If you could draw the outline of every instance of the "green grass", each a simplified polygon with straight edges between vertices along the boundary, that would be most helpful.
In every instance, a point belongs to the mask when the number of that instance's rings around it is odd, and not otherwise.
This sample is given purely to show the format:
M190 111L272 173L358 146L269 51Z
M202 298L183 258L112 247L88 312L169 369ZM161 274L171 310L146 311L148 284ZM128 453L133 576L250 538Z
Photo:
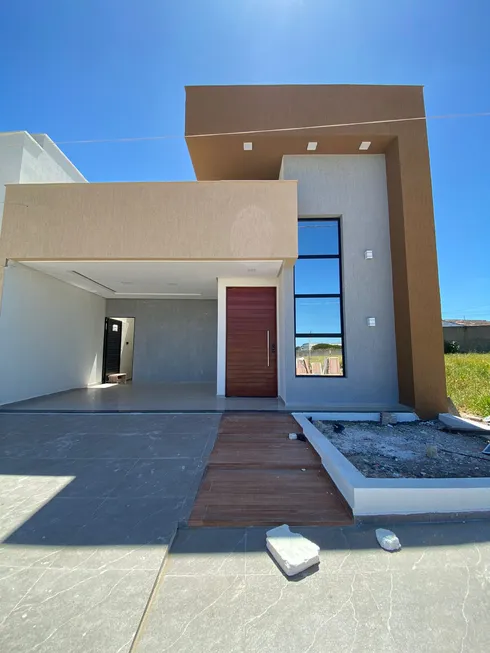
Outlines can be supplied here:
M468 354L445 354L447 389L448 395L460 412L467 413L482 417L490 416L490 353L483 354L472 353Z

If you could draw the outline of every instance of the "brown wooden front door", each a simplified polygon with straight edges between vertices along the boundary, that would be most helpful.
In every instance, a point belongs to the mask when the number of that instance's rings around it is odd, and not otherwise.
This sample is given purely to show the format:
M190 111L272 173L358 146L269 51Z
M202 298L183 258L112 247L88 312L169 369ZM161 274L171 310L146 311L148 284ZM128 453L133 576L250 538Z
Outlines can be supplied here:
M226 396L277 397L277 351L276 328L276 287L227 287L226 327Z

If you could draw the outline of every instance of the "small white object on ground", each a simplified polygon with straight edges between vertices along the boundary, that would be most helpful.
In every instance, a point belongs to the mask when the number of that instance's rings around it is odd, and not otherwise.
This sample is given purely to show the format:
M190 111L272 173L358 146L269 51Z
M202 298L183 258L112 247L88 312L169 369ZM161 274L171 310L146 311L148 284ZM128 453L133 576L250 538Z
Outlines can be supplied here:
M379 544L384 550L392 552L397 551L401 549L401 545L398 538L392 531L385 529L379 528L381 529L376 529L376 537Z
M301 469L302 472L306 472L306 469L304 468Z
M320 548L317 545L298 533L291 532L288 525L286 524L269 530L266 534L266 544L267 548L283 572L288 576L292 576L297 574L320 562L319 555Z
M289 436L288 436L290 440L297 440L297 434L295 433L289 433Z

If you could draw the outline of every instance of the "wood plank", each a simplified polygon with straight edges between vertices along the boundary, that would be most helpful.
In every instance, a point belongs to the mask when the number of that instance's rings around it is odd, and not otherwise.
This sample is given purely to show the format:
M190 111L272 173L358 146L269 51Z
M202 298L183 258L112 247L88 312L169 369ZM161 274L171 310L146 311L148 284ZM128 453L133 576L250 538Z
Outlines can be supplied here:
M250 414L223 414L220 425L218 437L196 499L189 522L191 526L264 526L286 523L291 525L348 524L353 521L351 512L329 475L325 471L317 454L308 443L288 440L288 432L300 432L300 427L291 415L274 413Z

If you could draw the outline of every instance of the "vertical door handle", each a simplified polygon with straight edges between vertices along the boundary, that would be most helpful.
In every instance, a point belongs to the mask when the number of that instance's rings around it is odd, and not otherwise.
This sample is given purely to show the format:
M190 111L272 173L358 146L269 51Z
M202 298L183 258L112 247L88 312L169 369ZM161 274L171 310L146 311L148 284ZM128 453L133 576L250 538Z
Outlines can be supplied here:
M271 331L267 330L267 366L270 367L270 332Z

